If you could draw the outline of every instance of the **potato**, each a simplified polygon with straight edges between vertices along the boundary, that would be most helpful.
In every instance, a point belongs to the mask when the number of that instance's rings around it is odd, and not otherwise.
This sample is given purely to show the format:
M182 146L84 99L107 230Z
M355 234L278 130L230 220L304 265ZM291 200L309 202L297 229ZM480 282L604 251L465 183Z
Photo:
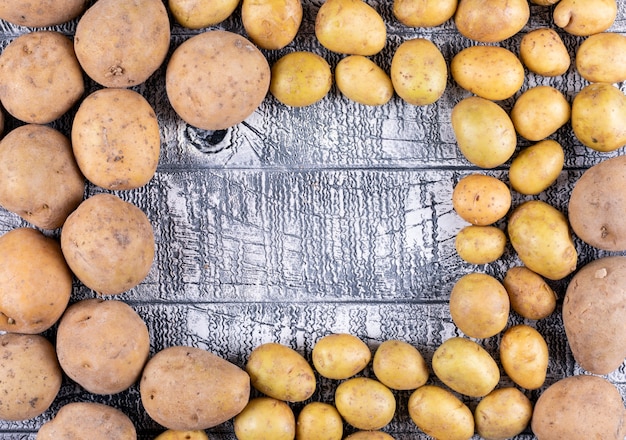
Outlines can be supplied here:
M304 357L297 351L283 344L269 342L260 345L253 349L245 366L245 370L249 374L252 386L266 395L281 400L291 402L301 402L311 397L316 388L316 378L312 368Z
M467 336L478 339L491 337L501 332L505 327L508 321L510 306L509 298L505 288L497 279L490 275L483 273L473 272L462 276L454 285L450 294L449 303L451 318L458 328Z
M199 29L219 24L231 16L239 4L239 0L168 0L168 7L174 18L181 26L190 29Z
M509 217L507 228L510 241L523 264L540 275L551 280L560 280L573 272L576 268L578 256L570 231L569 223L565 215L549 204L540 200L529 200L516 207Z
M64 259L58 241L35 229L25 227L12 229L0 236L0 331L31 334L41 333L50 328L58 321L68 305L72 291L72 275Z
M439 439L458 440L468 440L473 436L475 425L473 415L470 409L450 391L435 385L424 385L413 392L409 397L408 406L409 416L416 426L429 436Z
M339 413L347 423L356 428L362 430L377 430L382 428L389 424L395 415L396 403L395 397L391 390L377 380L365 377L354 377L341 382L337 387L335 391L335 405Z
M80 65L90 78L104 87L126 88L142 84L162 65L169 50L170 40L170 25L168 13L162 0L136 0L131 2L124 0L98 0L79 18L74 37L75 50Z
M345 438L345 440L394 440L394 437L382 431L356 431Z
M582 144L594 150L601 152L612 152L626 145L626 128L623 123L626 118L626 95L618 88L606 83L593 83L586 86L575 95L572 105L571 121L573 132Z
M209 440L209 438L205 431L201 430L185 431L167 430L157 436L154 440Z
M54 347L46 338L40 335L29 335L13 333L0 334L0 377L2 377L2 399L0 399L0 420L17 421L31 419L45 412L50 406L56 397L60 389L63 377L62 372L58 364Z
M395 390L413 390L425 384L429 377L429 368L424 358L417 348L410 344L404 341L393 339L389 339L384 341L377 347L373 357L372 368L377 379L383 384L389 388Z
M268 92L270 83L270 67L265 57L255 45L245 38L232 32L217 29L206 31L191 37L175 49L168 63L166 73L166 93L175 112L187 123L198 128L208 130L220 130L229 128L248 118L261 104Z
M7 112L17 119L27 123L46 124L56 120L68 112L81 97L85 89L83 74L76 55L71 39L56 31L34 31L19 36L10 42L0 55L0 102Z
M454 16L454 20L457 29L463 36L476 41L484 43L500 42L518 33L528 22L530 15L530 8L527 0L516 0L504 2L497 0L460 0Z
M242 0L241 7L241 13L242 23L250 40L262 49L274 50L283 48L293 41L300 27L303 14L302 0Z
M78 109L72 124L71 133L73 151L80 169L87 179L96 185L110 190L126 190L138 188L148 183L156 172L160 153L160 131L156 114L149 102L139 93L129 89L106 88L95 91L85 98Z
M509 378L519 386L529 390L534 390L539 388L544 384L547 372L549 357L548 346L542 335L534 328L525 324L519 324L507 329L502 336L500 343L500 361L505 372Z
M306 404L301 410L297 417L296 424L296 438L299 440L341 440L343 437L343 421L340 414L333 405L327 403L314 401Z
M180 346L172 346L163 349L150 358L144 368L139 386L141 401L148 415L155 421L168 429L177 430L201 430L216 426L238 415L247 406L250 395L250 377L246 372L234 364L208 351L196 347Z
M396 19L406 26L413 27L436 27L446 22L453 17L458 4L458 0L393 0L393 13Z
M557 297L555 292L540 275L523 266L515 266L508 269L502 282L509 296L511 308L517 313L524 318L533 320L537 320L545 318L552 314L555 310Z
M101 403L89 402L72 402L64 405L53 418L42 425L37 434L37 440L52 440L76 438L88 438L92 440L135 440L137 436L136 429L129 417L119 409Z
M581 36L588 36L605 31L611 27L617 15L617 0L588 0L583 2L576 0L560 0L553 10L553 20L556 25L572 35Z
M451 114L451 122L453 130L459 149L465 158L471 163L482 168L490 169L502 165L509 160L515 151L517 144L517 134L510 118L506 111L496 103L490 100L476 96L470 96L463 99L454 105Z
M561 0L530 0L531 3L534 4L542 6L548 6L552 5L556 3Z
M315 35L322 46L331 51L349 55L359 55L368 56L377 54L384 48L387 38L386 25L381 16L373 7L361 0L327 0L319 7L315 21Z
M512 189L520 193L527 195L536 195L542 192L552 185L557 179L563 169L565 156L563 147L556 141L549 139L545 139L521 150L517 156L512 160L509 170L509 179Z
M429 40L422 38L413 38L403 42L396 50L392 58L390 72L390 77L395 91L403 100L412 105L420 106L432 104L439 100L445 91L447 84L447 64L439 48Z
M349 378L355 375L364 369L370 361L372 356L369 347L361 340L356 336L345 333L335 333L324 336L315 343L312 352L312 361L316 370L321 376L332 379L340 380Z
M531 429L539 440L576 439L585 439L622 440L626 434L626 417L625 410L621 395L615 386L605 378L589 375L576 375L561 379L552 384L541 394L536 402L531 423Z
M47 27L67 23L83 13L87 5L87 1L83 0L38 0L25 2L10 0L0 0L0 19L4 20L17 25L34 28L37 27Z
M539 28L526 33L522 38L519 48L519 56L521 61L531 72L548 77L552 77L562 75L567 72L571 64L570 55L561 37L554 29L548 28Z
M285 440L294 440L296 429L295 417L292 410L287 403L279 400L268 397L258 397L250 400L244 409L234 419L234 432L238 440L258 440L262 439Z
M571 110L570 105L562 92L551 86L543 86L539 85L528 89L518 96L510 113L510 117L518 134L527 139L533 141L539 141L548 137L553 134L570 120Z
M508 99L521 89L525 76L524 68L518 57L512 52L504 47L484 45L475 45L463 49L454 55L450 64L450 71L453 79L459 86L482 98L495 101Z
M92 394L116 394L130 388L139 378L149 355L150 347L150 336L147 326L134 309L122 301L92 298L82 300L70 305L59 322L56 339L56 350L60 365L66 375Z
M330 66L326 60L320 56L311 52L303 51L295 51L282 56L271 68L271 77L269 91L278 101L288 106L299 107L309 106L323 99L331 89L332 83L332 75Z
M87 287L103 295L116 295L127 291L141 283L149 273L154 259L155 249L155 240L151 223L143 211L132 203L125 201L113 194L99 193L88 198L67 218L61 233L61 245L64 257L75 276Z
M500 228L493 226L486 226L470 225L463 228L457 235L455 241L455 248L459 256L466 262L479 265L486 264L493 262L500 258L504 253L507 241L505 233Z
M531 402L519 389L512 387L505 387L507 388L496 389L482 399L477 405L474 411L474 415L476 430L480 437L487 440L503 440L512 438L524 431L529 424L532 416L533 407Z
M455 186L453 191L452 198L453 209L464 220L474 225L484 226L489 225L505 217L511 205L511 193L505 183L496 177L484 174L474 173L462 177Z
M361 104L371 106L378 106L386 104L393 97L394 91L393 83L385 71L370 59L360 55L349 55L341 60L335 67L335 81L340 92L349 99Z
M34 226L44 229L55 229L61 227L70 213L76 209L83 199L85 188L85 180L76 162L69 139L59 131L47 126L36 124L26 124L13 129L0 142L0 206L11 212L15 213Z
M500 378L499 367L489 352L473 340L463 337L453 337L446 340L435 350L432 360L432 367L435 374L443 383L458 393L471 397L483 397L490 393L498 383Z
M603 32L587 37L580 45L577 50L575 62L577 70L582 77L588 81L593 82L618 83L626 80L626 35L608 32Z
M580 366L592 374L605 375L612 372L622 365L626 356L626 319L624 295L626 291L626 256L606 256L589 262L578 271L567 286L562 312L564 329L574 358Z
M626 157L617 156L599 162L585 171L575 184L570 196L568 207L568 214L573 232L584 242L596 248L611 251L619 251L626 250L626 226L623 219L626 208L626 200L623 196L626 185L626 174L624 170L626 166Z

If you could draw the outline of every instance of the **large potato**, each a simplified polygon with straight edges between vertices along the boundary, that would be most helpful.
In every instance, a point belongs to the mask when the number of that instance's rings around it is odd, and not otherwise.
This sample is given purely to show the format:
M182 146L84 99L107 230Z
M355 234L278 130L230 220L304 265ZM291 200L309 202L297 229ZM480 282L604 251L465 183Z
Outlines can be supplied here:
M542 335L535 329L525 324L519 324L507 329L502 336L499 349L501 365L509 378L519 386L528 390L532 390L540 388L544 383L546 378L549 358L548 346Z
M201 430L216 426L232 418L241 412L248 403L250 395L250 378L246 372L237 366L214 354L200 348L181 346L172 346L158 352L145 365L140 382L140 394L142 403L148 415L158 423L169 429L178 430Z
M479 42L487 43L500 42L518 33L528 22L530 15L530 8L527 0L510 0L505 2L498 0L460 0L454 16L454 21L458 30L463 36Z
M469 225L460 230L455 239L455 248L460 258L471 264L487 264L495 261L501 257L505 252L507 240L505 233L499 227L488 225L484 226L474 225Z
M239 0L168 0L169 9L175 19L181 26L191 29L199 29L218 24L230 17L236 9L240 2Z
M55 229L61 227L70 213L74 211L83 200L85 189L85 179L76 162L70 141L65 135L51 127L35 124L27 124L11 130L0 142L0 205L9 211L14 212L34 226L44 229Z
M300 27L303 14L302 0L242 0L241 7L241 17L243 25L249 39L258 46L263 49L274 50L283 48L293 41Z
M479 436L486 440L503 440L512 438L524 431L529 424L531 420L533 408L532 403L528 397L518 389L513 387L507 387L494 390L478 402L474 411L474 415L476 430Z
M393 97L394 91L393 84L388 74L372 60L361 55L349 55L341 60L335 67L335 80L338 88L342 94L351 100L364 105L377 106L385 104Z
M509 210L511 205L511 195L510 191L505 183L496 177L484 174L474 173L463 177L458 182L453 189L452 200L453 208L460 217L473 225L484 226L489 225L503 218Z
M424 358L417 348L407 342L393 339L389 339L384 341L377 347L373 357L372 368L377 379L392 390L413 390L425 384L429 377L429 371L428 366Z
M551 86L540 85L528 89L518 96L510 113L510 117L518 134L527 139L533 141L540 141L550 136L570 120L571 110L569 103L561 91Z
M393 0L393 14L400 22L407 26L414 27L433 27L441 25L453 17L458 4L458 0Z
M170 43L170 26L169 17L162 0L98 0L81 17L77 25L74 37L75 51L80 64L89 77L104 87L131 87L144 83L163 63L168 52Z
M556 25L572 35L581 36L588 36L605 31L611 27L614 22L617 15L617 0L588 0L584 1L574 0L560 0L556 5L553 11L553 20Z
M341 440L343 437L343 419L333 404L313 401L305 405L300 411L297 417L296 424L296 437L299 440Z
M527 319L536 320L545 318L555 311L557 297L554 291L540 275L523 266L515 266L508 269L502 282L509 296L512 309L521 316Z
M84 0L38 0L28 1L0 0L0 19L4 20L17 25L34 28L51 26L66 23L80 15L86 9L88 1Z
M65 261L58 241L32 228L15 228L0 236L0 331L33 334L41 333L54 325L64 312L69 302L72 291L72 274Z
M293 411L289 405L283 401L269 397L257 397L250 400L243 410L234 417L234 432L238 440L258 440L262 439L283 440L294 440L296 431L296 423Z
M368 364L371 359L372 355L368 345L356 336L345 333L334 333L323 337L316 342L312 351L312 362L317 372L324 377L338 380L350 378L364 369Z
M323 99L331 89L333 78L330 65L322 56L306 51L294 51L283 56L272 65L269 91L277 100L286 105L294 107L302 107L311 105Z
M335 405L338 411L345 421L352 426L358 429L365 430L377 430L382 428L389 424L395 415L396 405L395 397L391 390L377 380L365 377L354 377L341 382L337 387L335 391Z
M570 56L568 50L559 34L554 29L548 28L539 28L526 33L522 38L519 48L519 56L524 65L531 71L537 74L550 77L562 75L569 69L571 62Z
M530 195L535 195L540 193L549 187L557 180L564 166L565 155L563 147L556 141L551 139L545 139L530 146L522 149L517 156L513 158L509 170L509 181L513 189L521 194Z
M575 62L577 70L583 78L591 82L597 82L614 83L626 81L626 35L610 32L602 32L588 37L581 43L577 50L576 55Z

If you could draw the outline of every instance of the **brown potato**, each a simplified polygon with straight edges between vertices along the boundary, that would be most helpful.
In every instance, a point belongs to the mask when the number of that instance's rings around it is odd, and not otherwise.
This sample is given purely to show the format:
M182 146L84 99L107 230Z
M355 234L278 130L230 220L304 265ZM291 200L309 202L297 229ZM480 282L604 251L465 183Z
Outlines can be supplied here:
M7 21L14 24L31 28L53 26L69 22L84 12L88 2L84 0L35 0L26 2L22 1L6 0L0 0L0 19Z
M579 46L576 53L576 68L582 77L588 81L593 82L618 83L626 80L626 35L610 32L602 32L587 37Z
M582 2L577 0L560 0L556 5L553 11L553 20L556 25L571 34L578 36L588 36L605 31L611 27L614 22L617 15L617 0L587 0Z
M354 377L341 382L337 387L335 391L335 405L338 411L346 422L357 429L364 430L378 430L389 424L395 415L396 405L395 397L391 390L377 380L365 377Z
M502 336L499 349L500 357L500 362L507 376L514 382L521 387L530 390L538 389L544 384L547 373L549 358L548 346L542 335L535 329L525 324L519 324L507 329Z
M458 30L463 36L479 42L487 43L500 42L518 33L528 22L530 15L530 8L527 0L516 0L503 2L499 0L459 0L454 17L454 21Z
M542 319L552 314L556 307L556 303L557 297L554 291L540 275L523 266L516 266L508 269L502 282L509 296L512 309L521 316L527 319L536 320Z
M302 0L242 0L241 5L241 13L242 23L249 39L262 49L275 50L283 48L293 41L300 27L303 14Z
M548 28L539 28L531 31L525 34L520 42L519 55L522 62L529 70L537 74L549 77L558 76L564 74L569 69L571 62L569 53L561 37L554 29Z
M533 141L538 141L543 140L553 134L570 120L571 110L570 105L562 92L551 86L545 86L539 85L526 90L517 98L510 113L510 117L517 133L526 139Z
M371 352L368 346L361 340L357 336L345 333L335 333L323 337L316 342L312 351L312 362L317 372L324 377L338 380L350 378L364 369L371 359Z
M462 177L455 186L453 191L452 198L453 208L462 219L474 225L484 226L489 225L503 218L508 212L511 206L511 194L506 184L498 178L488 175L475 173Z
M453 17L458 4L458 0L394 0L393 5L393 12L395 17L402 23L407 26L414 27L433 27L441 25Z

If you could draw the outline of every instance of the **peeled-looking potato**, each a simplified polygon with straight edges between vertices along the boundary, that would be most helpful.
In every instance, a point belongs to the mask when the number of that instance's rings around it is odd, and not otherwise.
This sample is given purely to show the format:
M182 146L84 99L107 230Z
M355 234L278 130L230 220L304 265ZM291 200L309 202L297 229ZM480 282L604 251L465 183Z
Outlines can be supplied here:
M296 424L296 437L299 440L341 440L343 437L343 421L338 411L332 404L313 401L305 405L300 411L297 417Z
M372 365L373 372L378 380L391 389L398 390L410 390L415 389L425 384L429 377L429 371L428 366L421 353L412 345L406 342L399 340L389 339L382 342L377 348L374 354Z
M554 291L540 275L523 266L516 266L508 269L502 282L509 296L512 309L521 316L527 319L536 320L542 319L552 314L556 307L556 295Z
M301 0L242 0L241 7L241 17L243 25L249 39L258 46L263 49L274 50L283 48L293 41L299 29L302 20L303 12Z
M407 26L414 27L433 27L441 25L453 17L458 4L458 0L394 0L393 5L393 12L395 17L402 23Z
M35 0L26 2L22 1L6 0L0 0L0 19L4 20L17 25L34 28L51 26L65 23L79 16L86 9L88 2L85 0Z
M261 439L284 440L293 440L295 436L296 428L295 416L291 408L286 402L269 397L257 397L250 400L243 410L234 417L234 432L238 440L257 440Z
M524 431L530 422L532 415L533 408L532 403L529 398L518 389L513 387L507 387L494 390L482 399L477 405L474 411L474 416L477 434L482 438L486 440L503 440L512 438Z
M542 335L534 328L524 324L519 324L507 329L502 336L500 344L500 362L505 372L509 378L519 386L528 390L532 390L540 388L544 383L546 378L549 358L548 346Z
M385 104L393 97L394 91L393 83L385 71L370 59L360 55L351 55L342 59L335 67L335 80L338 88L342 94L351 100L364 105L377 106Z
M473 40L486 43L500 42L518 33L526 24L530 16L530 8L527 0L516 0L503 2L499 0L460 0L454 16L454 21L459 32L464 36Z
M181 26L191 29L199 29L218 24L227 19L235 10L239 4L239 0L169 0L168 3L169 8L174 18Z
M512 160L509 170L509 181L513 189L522 194L531 195L535 195L540 193L549 187L557 180L564 166L565 155L563 147L556 141L549 139L545 139L521 150L517 156Z
M463 228L457 235L455 241L455 248L459 256L465 261L472 264L487 264L497 260L504 254L507 241L505 233L499 228L495 226L489 226L470 225Z
M377 430L382 428L389 424L395 415L396 405L395 397L391 390L377 380L365 377L354 377L341 382L337 387L335 391L335 405L338 411L346 422L357 429L366 430Z
M617 0L588 0L584 1L574 0L560 0L556 5L553 11L553 19L555 24L569 33L578 36L588 36L605 31L611 27L614 22L617 15Z
M282 57L272 66L269 90L276 99L287 106L300 107L311 105L323 99L331 89L333 77L329 63L321 56L308 51L295 51L287 54Z
M510 117L518 134L527 139L533 141L540 141L550 136L570 120L571 110L570 105L562 92L551 86L535 86L525 91L519 96L518 96L510 113Z
M496 177L483 174L475 173L462 177L455 186L453 191L452 198L453 210L463 219L473 225L484 226L489 225L503 218L509 210L511 205L511 195L510 191L505 183Z
M537 74L549 77L558 76L564 74L569 69L571 62L569 53L559 34L554 29L548 28L539 28L531 31L524 35L520 43L519 52L520 59L529 70Z
M591 82L595 82L616 83L626 81L626 35L608 32L604 32L588 36L578 48L576 54L576 68L582 77Z
M368 364L371 359L371 352L368 346L360 339L357 336L346 333L335 333L323 337L317 341L312 350L312 362L317 372L324 377L338 380L350 378L364 369Z

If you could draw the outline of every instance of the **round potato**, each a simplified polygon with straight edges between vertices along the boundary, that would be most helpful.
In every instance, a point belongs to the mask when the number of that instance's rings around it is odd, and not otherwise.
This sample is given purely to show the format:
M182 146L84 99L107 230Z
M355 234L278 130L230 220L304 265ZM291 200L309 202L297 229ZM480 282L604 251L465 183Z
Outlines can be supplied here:
M239 4L240 0L168 0L168 6L174 18L181 26L191 29L199 29L219 24L231 16Z
M556 25L572 35L581 36L588 36L605 31L611 27L615 20L617 15L617 0L589 0L582 2L575 0L560 0L556 5L553 11L553 20Z
M395 390L413 390L425 384L429 377L429 371L428 366L424 358L417 348L406 342L399 340L389 339L381 343L377 348L374 354L372 365L373 371L377 379L383 384L389 388Z
M457 29L464 37L483 43L492 43L502 41L517 34L528 22L530 15L530 8L527 0L516 0L503 2L499 0L460 0L453 18Z
M72 40L57 31L34 31L19 36L10 42L0 55L0 102L7 112L17 119L27 123L46 124L58 119L70 110L74 104L78 102L85 90L85 85L82 70L77 58Z
M320 56L311 52L303 51L289 52L279 59L271 68L271 77L269 91L277 100L286 105L296 107L302 107L311 105L323 99L331 89L332 83L332 75L330 66L326 60Z
M154 233L150 221L140 208L112 194L102 193L90 197L81 203L77 209L67 218L61 233L61 245L64 256L73 273L84 285L102 295L114 295L123 293L138 285L148 275L154 259L155 251Z
M141 401L146 411L151 418L166 428L174 430L202 430L219 425L239 414L248 405L250 394L250 378L244 370L224 359L214 354L199 348L182 346L171 346L158 352L145 365L139 385Z
M556 307L556 303L557 297L554 291L540 275L523 266L516 266L508 269L502 282L509 296L511 307L514 311L524 318L533 320L537 320L545 318L553 313Z
M33 225L43 229L55 229L61 227L70 213L74 211L83 200L85 188L85 179L76 162L69 139L59 131L47 126L35 124L27 124L11 130L0 142L0 206L16 214Z
M76 55L81 66L90 78L104 87L114 87L125 88L142 84L162 65L169 50L170 40L170 25L168 13L162 0L136 0L131 2L124 0L98 0L79 18L74 37Z
M480 437L486 440L503 440L512 438L524 431L529 424L532 416L533 406L529 398L516 388L512 387L505 387L507 388L496 389L482 399L477 405L474 411L474 415L476 430Z
M312 361L316 370L321 376L332 379L340 380L350 378L364 369L371 359L371 352L368 346L360 339L356 336L345 333L335 333L323 337L317 341L312 350Z
M270 67L265 57L255 45L240 35L225 30L208 30L190 38L176 48L168 63L166 73L166 93L175 112L187 123L198 128L208 130L220 130L229 128L241 122L251 115L261 104L268 92L270 83Z
M129 89L105 88L93 92L83 100L73 120L71 132L72 146L77 163L85 177L94 184L107 189L116 190L125 190L138 188L148 183L156 171L160 153L160 131L156 114L149 102L139 93Z
M439 48L432 41L422 38L414 38L404 41L396 50L391 61L390 76L395 91L403 100L412 105L419 106L433 104L441 98L447 86L447 75L448 71L446 62Z
M283 48L293 41L300 27L303 14L302 0L242 0L241 7L241 16L243 25L250 40L262 49L274 50Z
M58 394L62 383L63 375L58 363L53 345L41 335L28 335L13 333L0 334L0 377L2 377L2 399L0 399L0 419L8 421L17 421L31 419L41 414L48 409Z
M452 18L457 8L458 0L394 0L393 5L393 14L402 24L412 27L435 27L440 25Z
M593 82L618 83L626 80L626 35L610 32L602 32L588 37L581 43L577 50L575 60L576 68L582 77L588 81Z
M392 81L385 71L370 59L360 55L351 55L342 59L335 67L335 79L337 86L341 93L349 99L358 103L371 106L378 106L386 104L392 97L394 93L394 89Z
M556 141L550 139L546 139L521 150L517 156L512 160L509 170L509 179L512 189L520 193L527 195L537 195L552 185L557 179L563 169L565 156L563 147Z
M367 377L354 377L340 383L335 390L335 404L338 411L346 422L352 426L361 430L378 430L389 424L395 415L396 405L395 395L384 385L378 381Z
M505 372L509 378L519 386L529 390L539 389L544 383L546 378L549 358L548 346L542 335L534 328L524 324L519 324L507 329L502 336L500 343L500 361Z
M485 226L493 223L505 217L511 206L511 194L506 184L498 178L488 175L474 173L461 178L455 186L453 191L452 198L453 210L463 219L473 225Z
M52 327L59 319L68 305L72 291L72 274L64 258L58 241L33 228L15 228L0 236L0 331L30 334L40 333Z
M479 265L491 263L499 259L505 252L507 240L504 232L499 228L495 226L486 226L470 225L463 228L457 235L455 241L455 248L459 256L466 262Z
M234 417L234 432L238 440L257 440L262 439L285 440L292 440L295 438L296 426L295 417L292 410L287 403L279 400L268 397L258 397L250 400L243 410Z
M310 402L303 407L297 417L296 424L296 437L299 440L341 440L343 437L343 421L340 414L334 406L330 404L321 402Z
M209 440L208 436L204 430L184 431L171 430L167 430L157 436L154 440Z
M344 438L347 440L394 440L394 437L382 431L357 431Z
M544 139L553 134L570 120L571 111L570 104L562 93L557 89L551 86L535 86L523 92L516 100L510 114L510 117L518 134L527 139L533 141L539 141Z
M558 76L567 72L571 64L570 55L561 37L554 29L548 28L539 28L526 33L522 38L519 49L519 55L522 62L530 71L543 76L550 77Z
M0 19L4 20L17 25L31 28L52 26L66 23L77 17L84 12L88 2L84 0L36 0L27 2L10 0L0 0Z

